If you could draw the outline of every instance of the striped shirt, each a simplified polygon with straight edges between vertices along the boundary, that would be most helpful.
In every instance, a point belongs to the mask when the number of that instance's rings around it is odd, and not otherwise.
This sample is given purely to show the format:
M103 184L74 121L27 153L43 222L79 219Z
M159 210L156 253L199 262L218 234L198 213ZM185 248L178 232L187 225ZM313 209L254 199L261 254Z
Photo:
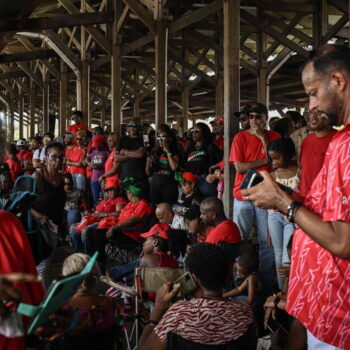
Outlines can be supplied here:
M253 313L249 305L238 301L226 301L195 298L188 301L179 301L171 306L154 330L157 335L163 343L166 343L168 333L172 332L185 339L193 342L210 345L219 344L224 344L239 338L247 331L254 321Z

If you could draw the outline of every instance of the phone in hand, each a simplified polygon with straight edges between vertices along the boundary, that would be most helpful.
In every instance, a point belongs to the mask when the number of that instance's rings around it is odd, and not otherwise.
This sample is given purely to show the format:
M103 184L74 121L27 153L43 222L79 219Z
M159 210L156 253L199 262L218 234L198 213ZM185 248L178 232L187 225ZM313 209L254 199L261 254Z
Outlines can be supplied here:
M197 288L197 286L190 272L187 272L179 278L173 282L173 286L177 284L180 284L180 289L177 294L176 297L177 298L182 298L189 294Z
M263 181L263 178L261 174L257 172L252 169L249 169L246 174L240 187L240 189L248 189L258 184Z

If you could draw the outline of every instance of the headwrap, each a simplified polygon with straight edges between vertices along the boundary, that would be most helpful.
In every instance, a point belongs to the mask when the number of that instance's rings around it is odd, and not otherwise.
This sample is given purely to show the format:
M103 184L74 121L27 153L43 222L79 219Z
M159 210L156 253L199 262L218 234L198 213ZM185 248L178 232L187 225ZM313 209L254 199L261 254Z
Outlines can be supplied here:
M133 195L137 197L140 197L142 192L142 189L134 185L134 181L135 182L133 177L126 177L121 183L123 189L129 192Z

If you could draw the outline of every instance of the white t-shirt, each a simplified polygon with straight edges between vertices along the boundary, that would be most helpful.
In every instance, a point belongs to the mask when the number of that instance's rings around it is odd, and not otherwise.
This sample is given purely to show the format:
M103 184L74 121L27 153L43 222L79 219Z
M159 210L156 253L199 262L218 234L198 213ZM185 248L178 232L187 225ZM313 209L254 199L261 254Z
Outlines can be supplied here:
M44 162L46 157L45 154L45 149L46 148L42 147L36 150L35 151L33 155L33 159L36 160L41 160L39 161Z

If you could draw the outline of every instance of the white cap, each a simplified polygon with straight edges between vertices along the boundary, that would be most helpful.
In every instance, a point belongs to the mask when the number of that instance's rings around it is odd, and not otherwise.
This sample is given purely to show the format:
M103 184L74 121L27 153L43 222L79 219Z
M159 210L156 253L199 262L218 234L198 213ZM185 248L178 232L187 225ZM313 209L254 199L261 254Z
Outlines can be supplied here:
M25 141L21 140L17 140L16 145L17 146L25 146Z

